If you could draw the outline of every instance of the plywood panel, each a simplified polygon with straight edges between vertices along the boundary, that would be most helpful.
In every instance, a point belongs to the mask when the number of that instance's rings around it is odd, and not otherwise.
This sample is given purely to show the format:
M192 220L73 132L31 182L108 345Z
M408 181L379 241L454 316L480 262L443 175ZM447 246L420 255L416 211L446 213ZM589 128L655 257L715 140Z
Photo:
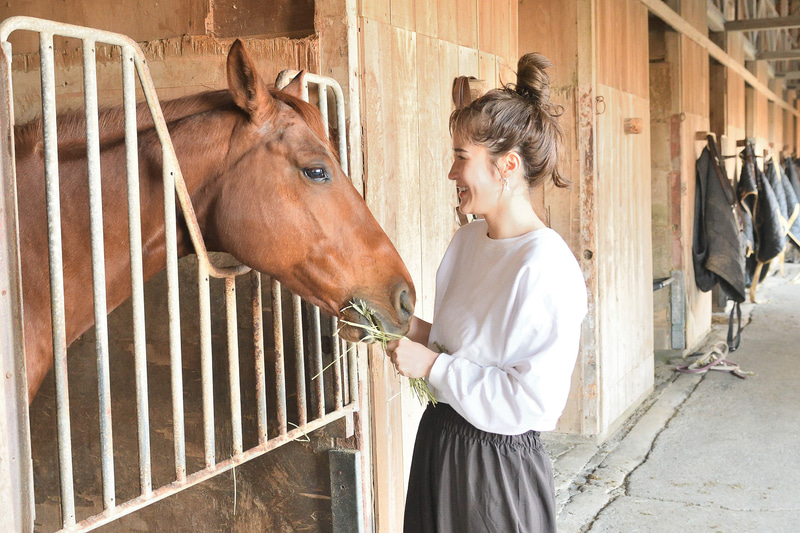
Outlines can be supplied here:
M361 0L361 12L364 17L386 24L391 23L391 4L390 0Z
M416 0L415 4L416 20L416 31L421 34L435 38L438 37L438 0Z
M707 35L707 29L708 31L706 14L707 6L707 0L681 0L680 5L680 12L681 16L697 29Z
M145 41L179 37L183 35L204 35L206 31L205 23L209 4L207 0L184 0L179 3L154 0L117 0L113 2L102 3L97 0L72 0L68 2L47 0L29 0L22 2L3 2L0 6L0 21L15 15L22 15L35 17L125 34L137 41ZM38 52L38 36L29 32L15 32L10 39L15 53L27 53Z
M598 237L597 255L598 267L598 326L602 332L600 336L600 394L602 398L602 427L607 428L651 390L653 382L652 346L653 342L650 234L650 150L649 129L639 135L626 135L623 131L624 117L639 116L649 123L649 101L600 84L597 92L607 101L606 110L597 120L598 187L597 191Z
M458 36L458 25L457 0L438 0L438 18L439 30L438 35L441 40L456 43Z
M391 25L396 27L414 31L416 28L416 11L415 4L417 0L390 0L391 21Z
M646 98L648 73L646 61L648 57L647 48L642 44L648 41L647 33L648 29L647 10L636 0L599 0L597 4L597 48L597 82Z
M521 0L519 4L519 20L523 30L519 35L519 48L518 52L520 56L530 52L538 52L546 56L554 64L550 74L554 86L574 85L577 81L577 40L573 38L577 31L577 14L575 2L564 2L560 0L549 0L545 2L530 0ZM598 62L604 61L603 57L598 57ZM560 29L557 33L553 32L554 28Z
M495 9L493 23L496 29L494 32L494 42L496 46L495 54L507 60L511 60L512 55L511 50L510 33L508 29L510 24L509 5L508 0L495 0Z
M515 64L519 56L519 25L518 8L519 4L518 0L508 0L509 10L509 30L510 42L509 61L513 64Z
M396 127L393 113L394 93L393 83L395 72L394 36L391 26L365 18L362 27L362 37L369 46L363 46L363 80L364 110L362 117L365 129L365 199L376 218L389 235L393 235L398 212L397 203L388 201L393 195L391 175L398 163L392 144ZM400 523L403 503L398 484L399 473L403 471L402 444L402 423L399 411L389 400L400 392L401 385L390 362L379 350L373 348L370 352L370 363L372 438L377 531L392 531L392 523Z
M495 53L496 49L495 42L495 34L497 30L494 26L494 0L478 0L478 45L481 50L487 52Z
M314 34L314 27L315 5L314 0L282 0L274 1L266 9L263 0L215 0L211 3L213 11L213 32L217 37L226 38L241 37L254 35L265 36L284 35L298 37L304 37ZM180 4L174 1L163 4L174 6Z
M479 54L479 79L483 80L487 82L487 89L491 89L497 87L497 58L492 54L481 52Z
M456 0L457 12L457 41L460 45L472 48L478 48L478 11L477 0Z
M458 46L458 55L459 75L464 76L473 76L478 78L480 74L479 55L477 50L461 46Z
M708 52L685 36L681 36L683 96L683 112L704 116L708 116L709 110L709 95L708 91L709 69Z

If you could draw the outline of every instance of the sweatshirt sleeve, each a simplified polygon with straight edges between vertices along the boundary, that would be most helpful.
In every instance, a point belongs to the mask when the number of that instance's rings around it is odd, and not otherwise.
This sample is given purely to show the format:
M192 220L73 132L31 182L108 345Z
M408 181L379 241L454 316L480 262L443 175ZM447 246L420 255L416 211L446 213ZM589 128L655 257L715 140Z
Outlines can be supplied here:
M529 430L548 431L554 429L566 403L579 346L581 326L586 310L586 291L581 278L579 286L555 291L553 280L529 282L520 287L520 292L510 311L506 331L502 332L507 346L503 346L505 364L494 366L481 366L473 361L488 359L476 356L477 346L467 344L453 354L440 354L430 371L429 382L435 390L438 398L449 404L471 424L484 431L502 434L518 434Z

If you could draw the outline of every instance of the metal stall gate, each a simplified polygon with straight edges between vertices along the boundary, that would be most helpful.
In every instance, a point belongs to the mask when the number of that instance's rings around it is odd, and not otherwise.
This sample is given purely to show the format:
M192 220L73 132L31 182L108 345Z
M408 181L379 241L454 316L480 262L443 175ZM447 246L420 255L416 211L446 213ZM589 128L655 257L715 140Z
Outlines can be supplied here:
M277 421L277 435L268 435L261 275L245 266L219 267L209 259L142 51L134 41L123 35L25 17L13 17L0 24L0 40L5 57L0 69L4 94L3 121L3 203L0 207L4 247L0 256L0 317L3 336L3 371L8 370L5 399L5 447L15 460L8 475L9 461L0 462L0 490L11 479L11 491L0 491L0 503L13 502L14 522L22 531L32 527L33 495L26 399L24 360L21 327L18 239L16 227L13 124L13 104L11 80L11 47L7 37L17 29L39 32L50 273L62 531L88 531L212 477L356 411L358 382L354 347L338 338L336 319L322 320L318 307L307 310L304 328L304 303L294 294L291 298L294 338L292 360L296 367L297 425L288 421L281 286L271 279L274 351L269 373L275 375L273 416ZM71 435L62 269L53 36L81 39L83 48L83 69L90 198L90 216L100 430L103 511L85 519L76 519ZM136 407L137 416L139 496L120 503L116 499L112 434L108 328L106 307L97 94L96 43L120 47L127 161ZM137 74L162 146L167 258L167 294L174 461L174 481L154 488L152 473L141 239L136 114L136 82ZM198 256L199 319L204 468L187 472L176 233L176 194ZM232 451L230 458L218 462L216 450L209 278L224 279ZM258 444L248 450L243 447L236 289L237 276L249 276L251 288ZM318 86L319 106L327 124L329 89L336 100L340 159L347 173L344 98L336 80L308 74L303 93L308 100L308 81ZM322 345L323 332L331 337L332 405L326 405ZM317 374L310 380L305 375L306 367Z

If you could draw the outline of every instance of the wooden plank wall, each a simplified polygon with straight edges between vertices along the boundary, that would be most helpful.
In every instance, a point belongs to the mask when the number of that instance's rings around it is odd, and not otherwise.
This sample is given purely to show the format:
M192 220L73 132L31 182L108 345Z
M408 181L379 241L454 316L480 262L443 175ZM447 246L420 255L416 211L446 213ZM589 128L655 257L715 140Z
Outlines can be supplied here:
M455 77L462 75L488 80L490 87L513 80L507 65L516 65L517 43L517 0L362 0L359 15L362 80L362 117L365 160L364 190L367 203L400 252L416 284L418 317L432 320L436 270L450 238L457 228L454 210L456 202L455 187L446 179L453 157L447 121L452 109L452 85ZM421 409L417 400L411 396L406 381L398 377L380 350L370 351L373 465L376 506L376 530L380 532L397 531L401 524L407 472Z
M542 219L564 239L579 259L583 256L581 189L581 167L582 155L579 138L579 98L577 57L581 46L594 36L583 36L583 40L574 38L578 33L578 8L575 2L555 0L520 0L520 23L519 54L538 52L547 57L553 65L549 70L552 100L563 106L564 112L560 119L565 135L559 154L561 174L573 182L570 189L547 187L535 191L532 200L535 209ZM584 333L581 352L574 371L567 405L558 423L557 431L576 434L596 433L596 383L593 378L595 366L593 344ZM594 321L594 306L590 306L589 323Z
M711 293L700 292L695 282L691 251L693 231L695 176L695 163L705 145L705 141L696 141L696 132L709 131L709 57L707 51L684 35L681 35L681 99L685 119L681 122L681 227L682 269L684 276L686 303L686 348L692 348L705 337L711 324Z
M650 124L648 48L641 44L648 42L647 9L635 0L597 0L597 94L605 100L605 111L597 116L597 186L596 195L598 226L597 240L599 359L600 373L601 433L606 433L649 393L653 384L653 297L652 286L650 149L649 128L638 135L626 135L623 130L624 119L637 117Z

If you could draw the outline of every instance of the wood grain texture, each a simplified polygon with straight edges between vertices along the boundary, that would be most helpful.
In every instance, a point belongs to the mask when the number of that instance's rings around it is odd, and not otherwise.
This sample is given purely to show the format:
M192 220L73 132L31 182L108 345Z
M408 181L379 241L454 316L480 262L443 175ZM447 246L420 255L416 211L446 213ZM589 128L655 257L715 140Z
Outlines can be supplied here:
M608 427L647 394L653 385L653 360L652 283L649 275L652 271L652 257L649 244L651 223L650 198L650 142L648 129L641 135L623 135L623 123L626 116L642 116L649 123L649 100L600 84L597 92L606 100L606 110L597 120L598 227L603 229L597 235L598 286L603 288L598 295L598 327L602 332L599 350L602 369L599 394L603 398L602 407L603 426Z
M438 0L438 9L437 13L439 30L438 35L439 39L453 43L457 43L458 33L458 25L457 0Z
M456 0L457 4L457 24L458 30L457 39L457 43L463 46L474 48L478 48L478 9L477 0Z

